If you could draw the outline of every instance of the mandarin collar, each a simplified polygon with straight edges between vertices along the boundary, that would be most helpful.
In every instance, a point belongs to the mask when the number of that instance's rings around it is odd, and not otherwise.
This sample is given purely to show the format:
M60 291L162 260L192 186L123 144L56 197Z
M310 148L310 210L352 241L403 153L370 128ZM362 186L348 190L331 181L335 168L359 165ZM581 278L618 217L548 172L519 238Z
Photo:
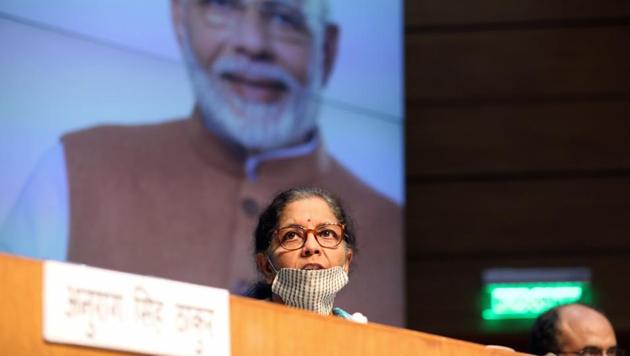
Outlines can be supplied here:
M221 140L204 126L199 110L195 110L187 121L187 134L194 149L200 158L207 164L224 171L231 175L253 182L273 181L277 184L288 181L303 182L306 174L310 175L314 172L319 171L327 166L327 157L322 147L320 136L317 130L306 142L291 146L249 154L240 147Z

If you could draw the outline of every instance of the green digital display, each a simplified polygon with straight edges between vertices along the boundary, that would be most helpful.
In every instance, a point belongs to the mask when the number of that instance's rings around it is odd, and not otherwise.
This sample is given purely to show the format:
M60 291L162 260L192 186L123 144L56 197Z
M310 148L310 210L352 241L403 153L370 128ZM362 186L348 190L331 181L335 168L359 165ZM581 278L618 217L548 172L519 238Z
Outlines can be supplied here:
M486 284L485 289L487 305L486 309L482 313L483 319L488 320L517 319L533 319L548 309L558 305L574 302L590 303L590 282L528 282L526 283L492 283Z

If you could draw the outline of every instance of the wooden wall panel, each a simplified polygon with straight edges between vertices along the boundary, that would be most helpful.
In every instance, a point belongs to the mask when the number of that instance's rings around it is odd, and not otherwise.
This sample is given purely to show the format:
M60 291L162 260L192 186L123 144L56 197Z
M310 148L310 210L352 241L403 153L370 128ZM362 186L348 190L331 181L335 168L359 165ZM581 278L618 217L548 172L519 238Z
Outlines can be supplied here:
M526 268L537 267L589 267L592 273L593 297L608 315L619 331L630 329L630 311L627 307L627 302L630 298L630 287L620 281L619 275L628 273L627 267L630 254L615 256L607 256L595 255L587 259L580 256L559 253L553 257L532 255L519 258L496 256L480 258L461 257L451 258L443 258L439 257L414 261L408 265L413 276L408 282L408 289L413 297L408 300L409 327L416 329L448 336L472 334L472 330L480 334L492 327L482 321L481 315L482 305L482 271L488 268L511 267L522 267ZM504 333L515 332L506 327ZM522 330L518 330L526 337Z
M557 0L551 1L529 0L488 0L472 1L450 0L407 0L405 4L406 15L405 19L407 27L445 25L458 25L500 23L509 23L529 21L547 21L608 19L618 18L624 16L630 16L630 3L626 0L595 1L589 0Z
M407 175L411 177L423 176L491 174L495 173L614 170L630 170L630 101L585 101L579 102L542 103L524 105L443 107L424 107L420 105L408 105L406 131Z
M454 105L482 100L498 101L517 98L524 101L547 96L553 96L563 98L605 94L630 96L630 46L627 41L630 36L630 26L613 26L598 28L576 28L564 29L426 34L418 33L406 34L406 91L407 101L413 104Z
M452 255L512 255L552 255L568 253L587 257L595 252L612 253L630 253L630 178L605 179L571 179L532 181L504 181L419 184L408 186L407 246L409 257L413 260L435 254Z
M490 331L480 319L481 270L488 267L591 266L599 305L610 313L620 345L630 345L630 289L626 282L630 269L630 94L630 2L623 0L596 2L584 0L483 0L475 2L448 0L406 1L406 49L407 271L408 327L486 343L502 343L523 349L527 341L526 329Z

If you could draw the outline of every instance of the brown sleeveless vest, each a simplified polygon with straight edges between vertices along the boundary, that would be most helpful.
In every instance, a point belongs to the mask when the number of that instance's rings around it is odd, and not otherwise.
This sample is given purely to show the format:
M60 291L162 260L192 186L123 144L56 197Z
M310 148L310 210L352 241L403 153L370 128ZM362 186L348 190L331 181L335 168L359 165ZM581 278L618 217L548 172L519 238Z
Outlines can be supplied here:
M135 126L103 126L68 134L63 139L68 173L70 197L70 227L69 260L94 266L140 274L156 276L239 291L256 279L253 232L260 210L281 190L296 186L321 186L339 195L346 204L358 227L358 240L360 251L355 257L355 266L346 291L342 292L341 305L370 314L371 320L402 324L403 260L400 208L371 190L342 167L320 147L317 151L304 157L266 161L257 168L257 181L251 182L244 176L243 161L215 139L209 136L198 119L186 119L158 124Z

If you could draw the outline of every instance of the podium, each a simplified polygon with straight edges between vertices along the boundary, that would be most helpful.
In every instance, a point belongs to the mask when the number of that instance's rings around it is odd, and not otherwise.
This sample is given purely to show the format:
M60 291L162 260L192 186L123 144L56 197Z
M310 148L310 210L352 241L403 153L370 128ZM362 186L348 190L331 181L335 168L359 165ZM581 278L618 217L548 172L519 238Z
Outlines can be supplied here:
M441 355L445 356L518 355L517 353L444 337L372 323L363 325L335 317L325 317L309 312L261 301L230 295L230 331L231 355L249 355ZM131 353L72 345L49 343L44 340L42 316L43 310L43 262L0 253L0 355L125 355Z

